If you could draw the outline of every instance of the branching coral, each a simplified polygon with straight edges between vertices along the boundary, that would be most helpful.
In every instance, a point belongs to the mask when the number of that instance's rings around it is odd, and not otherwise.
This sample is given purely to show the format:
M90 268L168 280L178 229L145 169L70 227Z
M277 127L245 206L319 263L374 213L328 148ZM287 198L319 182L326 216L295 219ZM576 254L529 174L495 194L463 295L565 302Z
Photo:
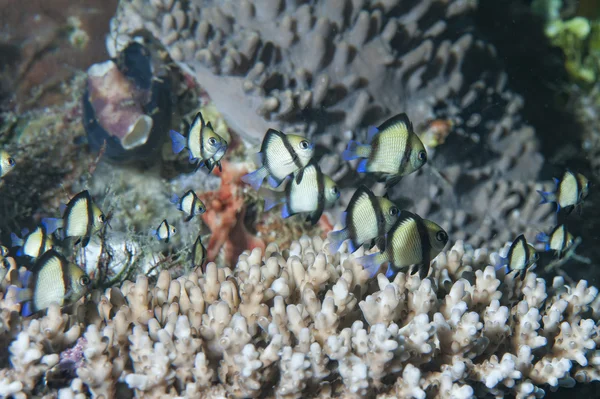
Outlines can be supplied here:
M523 281L496 271L486 252L469 250L460 241L434 261L429 279L399 273L392 282L381 274L369 285L361 268L352 261L356 255L326 253L326 241L304 237L282 252L274 243L241 255L234 270L209 263L205 274L199 270L173 280L165 270L152 285L145 276L105 291L98 302L88 303L87 322L66 329L67 318L52 306L45 317L23 322L24 329L10 343L11 366L0 370L4 389L17 396L32 393L37 382L59 361L59 353L74 343L83 332L81 362L69 387L61 389L61 395L75 396L89 391L93 397L113 396L119 381L123 382L140 397L218 396L299 398L310 395L357 397L378 394L383 397L473 397L489 394L497 396L538 397L544 389L597 380L600 372L596 348L600 310L598 290L584 282L569 287L558 278L550 288L530 270Z

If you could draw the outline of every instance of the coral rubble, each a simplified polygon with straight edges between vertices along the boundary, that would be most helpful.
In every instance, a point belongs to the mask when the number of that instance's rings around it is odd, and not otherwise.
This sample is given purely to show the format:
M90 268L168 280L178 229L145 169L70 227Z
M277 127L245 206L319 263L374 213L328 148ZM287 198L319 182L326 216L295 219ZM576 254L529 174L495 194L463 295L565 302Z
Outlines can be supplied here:
M165 270L153 284L144 276L105 291L70 316L53 306L39 319L22 319L16 324L10 297L2 300L2 340L9 343L11 367L0 369L2 394L22 398L35 392L37 382L54 374L61 363L77 364L76 377L60 389L61 398L89 392L94 397L113 397L122 382L139 397L274 397L283 398L378 395L382 397L472 397L514 395L520 398L540 397L544 390L599 380L597 345L600 302L597 289L582 281L570 287L557 277L550 287L531 270L523 281L494 270L496 255L468 248L460 241L434 261L429 279L399 273L392 282L381 274L369 285L364 271L343 248L336 256L326 252L327 241L304 236L285 251L270 243L264 252L257 248L241 255L234 270L209 263L205 272L198 270L173 280Z

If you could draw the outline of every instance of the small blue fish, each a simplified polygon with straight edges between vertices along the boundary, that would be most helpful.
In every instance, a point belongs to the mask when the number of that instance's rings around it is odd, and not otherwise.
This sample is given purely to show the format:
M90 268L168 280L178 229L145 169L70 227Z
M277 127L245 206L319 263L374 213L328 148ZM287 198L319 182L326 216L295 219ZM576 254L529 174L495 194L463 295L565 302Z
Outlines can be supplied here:
M521 280L523 280L525 276L527 268L539 260L539 255L532 245L528 244L522 233L513 242L510 247L506 257L501 257L501 262L496 266L496 270L499 270L503 268L507 269L507 274L513 271L516 271L515 277L520 275Z
M545 251L556 251L559 258L572 246L575 241L575 239L572 234L568 232L565 225L561 224L562 225L557 226L548 234L542 232L537 235L536 238L539 242L545 243Z
M555 202L557 205L556 213L562 208L564 208L566 213L570 214L574 209L582 204L589 191L589 182L586 177L579 173L574 173L567 169L561 180L554 178L556 189L552 192L545 192L537 189L542 198L540 204Z
M242 177L242 181L251 185L257 192L265 178L268 178L270 186L274 188L279 187L284 180L290 175L304 167L310 162L314 152L314 147L312 143L302 136L294 135L287 135L279 131L273 129L269 129L264 137L259 154L263 165L257 170Z
M177 229L173 226L169 225L168 221L165 218L158 227L159 228L150 230L150 234L156 237L159 241L164 240L167 244L171 237L177 233Z
M187 222L191 220L195 215L200 215L206 212L206 208L204 204L197 196L193 190L188 190L181 198L177 194L173 194L171 201L173 204L177 204L177 209L189 215L185 220Z
M189 129L188 138L173 130L170 131L170 136L172 143L172 149L175 154L179 153L186 147L189 153L189 162L197 165L197 169L204 165L210 159L219 152L221 159L224 154L228 145L226 141L216 133L209 122L205 123L201 113L199 111Z
M363 144L354 140L349 142L347 148L342 154L342 158L347 161L363 158L358 165L357 169L358 173L375 173L381 181L385 181L388 188L396 184L404 176L414 172L422 167L427 161L427 153L423 144L414 131L412 125L407 115L403 113L389 119L376 128L370 127L368 134L369 144Z

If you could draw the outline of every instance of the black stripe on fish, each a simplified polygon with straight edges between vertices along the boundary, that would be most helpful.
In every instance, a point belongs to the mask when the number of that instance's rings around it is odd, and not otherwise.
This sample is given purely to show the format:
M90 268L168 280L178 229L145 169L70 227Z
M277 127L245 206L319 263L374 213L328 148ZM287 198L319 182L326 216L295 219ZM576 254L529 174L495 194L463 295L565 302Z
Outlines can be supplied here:
M167 236L165 240L165 243L168 243L170 238L171 232L171 230L168 221L165 219L163 222L165 225L167 233ZM159 227L160 229L160 226Z
M381 204L377 197L369 190L369 199L377 221L377 237L373 238L378 247L380 251L385 251L385 240L379 239L386 235L385 226L385 216L383 215L383 211L381 207Z
M39 227L41 232L42 237L41 238L40 243L38 248L36 257L38 257L43 253L46 243L47 239L47 235L46 230L43 225Z
M325 197L324 176L317 162L313 160L309 164L313 164L315 168L317 181L317 188L318 192L317 203L317 209L309 216L308 220L314 225L318 222L322 215L324 210L325 204Z
M346 219L346 226L345 226L348 230L348 234L352 243L354 248L358 248L358 244L355 240L358 235L357 229L353 221L354 210L356 203L363 193L367 195L372 205L373 203L373 193L365 185L361 185L355 192L349 203L347 208ZM381 247L379 251L383 251Z
M69 220L69 216L79 201L86 201L85 206L86 211L87 215L87 224L85 234L83 237L83 241L82 244L85 248L89 242L90 237L93 223L93 217L92 200L88 190L84 190L73 197L69 202L66 207L63 216L64 224L64 228L65 238L69 233L69 229L70 225ZM75 243L76 246L81 240L82 242L81 236Z
M192 196L192 202L189 216L185 219L185 222L189 222L193 217L195 215L195 211L197 202L197 197L193 191L191 190L189 191L193 193ZM182 209L183 207L183 202L182 204Z
M412 270L411 274L414 274L416 270L415 269L418 269L420 278L423 279L427 276L429 269L431 260L430 257L431 247L431 243L429 237L429 233L425 224L422 218L415 214L415 221L420 240L421 246L421 263L418 267Z
M286 135L283 133L274 129L269 129L265 135L275 135L281 139L284 146L292 158L292 160L298 169L300 169L304 166L301 163L297 153L290 143ZM271 141L267 140L267 136L266 136L261 146L261 151L268 164L268 160L266 156L266 149L265 145ZM271 165L268 165L269 169Z
M200 129L199 140L200 148L200 152L199 156L204 157L205 152L204 151L204 128L205 124L202 116L200 112L198 112L197 116L200 120L201 124ZM200 165L201 161L199 161Z
M526 241L522 233L515 240L510 247L507 255L507 259L509 271L516 270L516 273L519 274L525 271L524 269L526 268L529 262L529 253ZM524 257L522 265L518 265L518 269L515 269L511 263L514 252L520 247L523 252L523 257ZM524 277L524 272L521 278L522 280Z
M394 116L384 122L377 128L380 132L384 130L389 128L394 125L403 124L406 128L409 134L413 134L413 126L406 113L402 113Z

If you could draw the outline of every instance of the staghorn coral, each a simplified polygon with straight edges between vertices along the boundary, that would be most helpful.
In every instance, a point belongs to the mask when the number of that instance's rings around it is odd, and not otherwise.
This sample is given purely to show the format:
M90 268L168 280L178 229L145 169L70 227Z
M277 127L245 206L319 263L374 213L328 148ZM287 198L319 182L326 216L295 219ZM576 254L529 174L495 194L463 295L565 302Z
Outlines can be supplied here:
M434 259L429 279L399 273L392 282L381 274L369 285L365 272L353 262L354 256L344 252L328 254L323 239L303 237L282 251L274 244L242 253L234 270L209 263L204 274L200 269L173 280L167 271L161 272L155 284L142 276L100 293L99 300L86 304L86 318L67 329L68 317L52 306L41 319L21 320L22 331L12 334L10 348L11 366L0 370L4 388L17 397L34 394L34 387L46 371L59 362L59 353L77 341L78 355L70 350L60 357L78 359L77 377L60 390L61 397L78 397L89 392L94 397L112 397L123 383L139 397L272 397L285 398L377 395L381 397L470 397L515 395L520 398L540 397L544 390L597 380L600 375L597 346L600 299L597 289L582 281L571 287L558 278L549 287L530 270L523 281L495 270L497 254L482 250L471 250L460 241ZM7 297L2 307L12 306Z

